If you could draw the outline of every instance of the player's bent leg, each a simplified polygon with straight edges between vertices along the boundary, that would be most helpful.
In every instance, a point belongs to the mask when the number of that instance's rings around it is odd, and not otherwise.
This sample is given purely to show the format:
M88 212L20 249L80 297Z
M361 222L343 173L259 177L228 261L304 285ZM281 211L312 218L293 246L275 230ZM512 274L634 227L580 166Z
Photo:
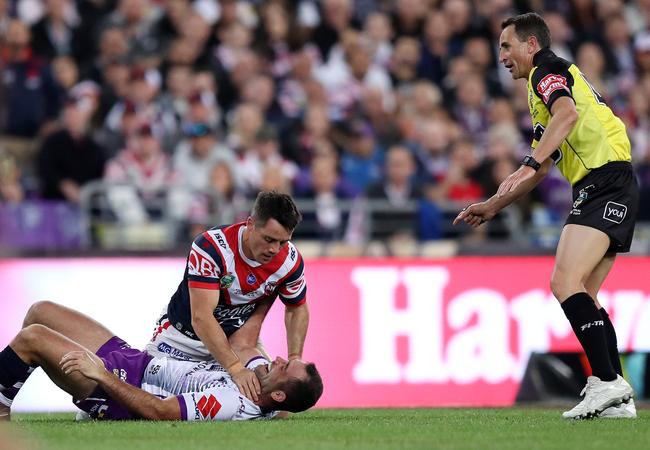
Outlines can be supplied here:
M583 419L598 416L606 408L617 405L630 399L633 394L632 388L614 369L610 356L603 318L594 301L587 291L587 282L595 271L601 278L607 267L605 263L599 268L610 245L609 237L602 231L581 225L569 224L563 230L558 246L555 265L551 283L551 289L561 305L572 327L586 354L594 375L589 377L584 391L585 398L573 409L564 413L562 417Z
M82 313L72 309L50 301L40 301L33 304L28 311L23 323L23 328L31 325L38 324L43 325L59 333L89 350L96 353L99 348L115 335L104 326L98 322Z
M601 306L596 298L600 289L612 268L616 259L616 253L606 253L594 269L588 276L584 284L587 292L596 303L596 305L600 310Z
M66 374L61 370L59 364L64 355L72 351L86 351L90 350L71 340L65 336L40 324L34 324L22 329L9 345L15 353L27 366L41 366L50 379L59 387L70 394L76 399L86 398L97 386L96 382L85 377L78 372Z
M556 297L561 303L577 292L586 292L585 283L589 277L604 257L610 244L609 237L603 232L594 228L573 224L569 224L564 227L557 247L555 264L551 280L551 289Z
M588 278L584 285L587 291L594 301L601 315L604 322L605 331L610 359L613 366L617 374L623 375L619 352L618 349L616 332L608 314L606 310L602 307L597 299L597 295L604 281L611 270L616 258L616 253L607 253Z

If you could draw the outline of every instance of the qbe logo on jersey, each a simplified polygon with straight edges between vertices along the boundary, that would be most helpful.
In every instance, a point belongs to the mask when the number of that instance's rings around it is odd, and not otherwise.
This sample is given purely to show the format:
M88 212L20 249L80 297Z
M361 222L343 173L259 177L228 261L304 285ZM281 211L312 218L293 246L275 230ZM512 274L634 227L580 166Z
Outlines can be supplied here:
M627 212L627 206L614 202L610 201L606 204L603 217L606 220L614 222L618 224L622 223L626 216Z

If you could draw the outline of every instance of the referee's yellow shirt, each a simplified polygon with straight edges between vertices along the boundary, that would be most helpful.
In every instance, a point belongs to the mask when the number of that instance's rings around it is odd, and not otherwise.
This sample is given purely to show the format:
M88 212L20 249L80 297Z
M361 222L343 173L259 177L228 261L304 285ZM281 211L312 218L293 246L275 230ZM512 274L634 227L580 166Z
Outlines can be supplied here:
M529 76L528 83L528 100L534 132L532 148L536 147L551 117L550 110L554 101L563 96L571 97L575 103L579 118L572 130L560 147L551 156L558 168L573 186L592 170L614 161L631 161L631 146L623 123L606 104L601 96L588 82L577 66L557 56L550 49L542 49L533 59L534 67Z

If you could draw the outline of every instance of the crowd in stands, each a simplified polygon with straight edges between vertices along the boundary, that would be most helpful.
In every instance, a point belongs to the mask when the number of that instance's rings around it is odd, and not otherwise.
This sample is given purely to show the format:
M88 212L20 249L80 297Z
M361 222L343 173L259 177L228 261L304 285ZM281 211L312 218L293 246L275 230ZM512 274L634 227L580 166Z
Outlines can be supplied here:
M554 52L577 63L589 81L626 124L643 193L640 220L650 220L650 0L639 0L113 0L0 0L0 208L32 201L59 201L78 206L86 183L101 180L119 187L106 192L116 220L135 224L170 215L186 222L188 234L212 225L216 207L224 220L240 220L241 205L264 189L277 189L314 202L312 238L358 240L364 200L384 200L391 208L380 213L377 220L395 222L395 231L423 240L445 237L445 211L491 196L529 150L532 134L524 80L514 81L498 63L498 38L503 18L532 9L543 14L552 32ZM555 169L530 197L516 204L524 223L561 223L570 205L570 187ZM415 217L399 219L400 206L416 204ZM336 205L347 200L359 206L346 209ZM494 227L486 232L498 236L504 228Z

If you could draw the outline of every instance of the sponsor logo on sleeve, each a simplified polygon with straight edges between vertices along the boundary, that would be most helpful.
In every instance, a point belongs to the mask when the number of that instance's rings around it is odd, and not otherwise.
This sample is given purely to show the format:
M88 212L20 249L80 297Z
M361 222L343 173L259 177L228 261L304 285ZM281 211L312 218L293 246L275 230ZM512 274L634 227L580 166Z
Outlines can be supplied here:
M549 74L542 79L538 84L536 90L542 95L544 103L548 103L551 94L556 90L563 89L570 93L567 82L566 78L560 75L553 74Z
M193 275L209 277L216 278L218 273L218 268L215 263L211 259L207 258L203 255L193 249L190 252L188 260L188 270L189 274Z
M604 219L618 224L622 223L626 216L627 212L627 206L614 202L610 201L606 204L603 216Z
M205 395L201 397L197 404L198 409L204 418L214 419L222 406L213 395Z

